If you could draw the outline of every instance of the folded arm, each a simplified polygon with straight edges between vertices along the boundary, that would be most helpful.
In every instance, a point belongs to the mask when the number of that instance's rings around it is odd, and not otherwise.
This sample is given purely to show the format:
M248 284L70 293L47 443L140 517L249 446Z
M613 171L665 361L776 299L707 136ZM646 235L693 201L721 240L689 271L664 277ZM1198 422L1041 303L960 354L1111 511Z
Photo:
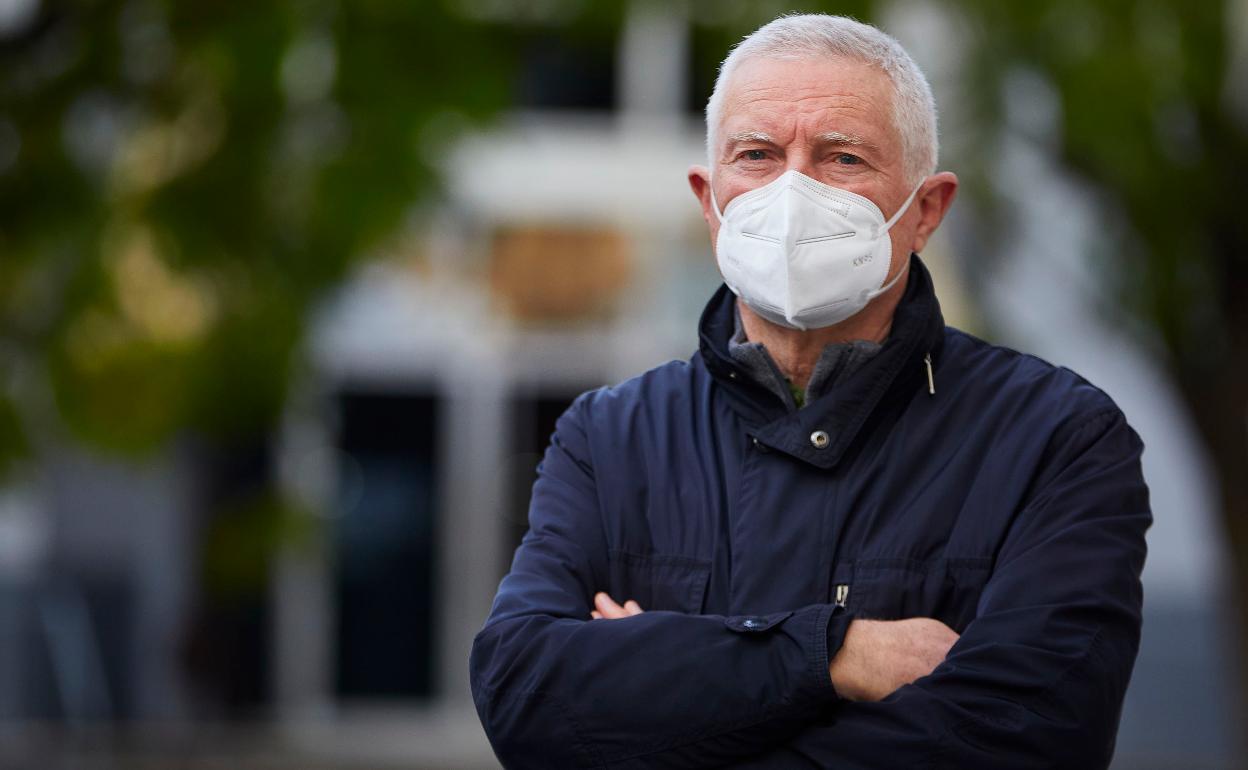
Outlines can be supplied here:
M943 662L959 635L939 620L919 617L888 621L884 620L851 619L839 647L829 643L829 654L833 656L828 669L835 690L841 697L851 701L878 701L905 685L930 674ZM594 619L622 619L640 614L645 611L637 602L630 600L621 605L604 591L594 596L595 608L591 615Z
M837 700L828 672L828 639L837 640L848 620L835 605L814 605L757 619L651 611L612 621L592 620L594 594L607 584L606 554L596 490L579 412L583 399L561 418L539 472L530 507L530 527L498 592L489 619L474 641L470 662L471 685L477 709L496 753L507 767L627 766L632 761L648 767L712 767L757 753L794 736Z
M972 620L946 659L935 671L877 703L840 703L833 712L785 743L753 760L731 765L737 768L823 768L862 770L917 766L955 770L1011 768L1102 769L1110 763L1120 710L1138 647L1142 596L1139 579L1145 555L1144 533L1152 519L1138 460L1142 447L1120 413L1113 409L1072 426L1054 449L1052 469L1013 524Z

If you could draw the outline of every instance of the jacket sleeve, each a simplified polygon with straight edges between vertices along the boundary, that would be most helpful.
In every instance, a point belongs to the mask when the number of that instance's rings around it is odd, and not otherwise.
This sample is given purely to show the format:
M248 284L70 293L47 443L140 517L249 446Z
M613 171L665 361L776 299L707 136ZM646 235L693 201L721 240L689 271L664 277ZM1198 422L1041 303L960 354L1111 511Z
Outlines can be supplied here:
M814 605L768 616L743 618L655 611L612 621L590 621L593 593L607 587L606 553L596 488L581 416L584 396L560 419L534 486L529 514L530 528L515 555L511 571L502 581L488 620L474 640L469 664L472 695L489 740L503 765L510 768L594 767L713 767L773 747L796 734L836 699L828 672L828 636L838 641L848 623L834 605Z
M996 768L1082 770L1109 766L1120 712L1138 647L1142 598L1140 575L1146 552L1144 534L1152 519L1139 462L1142 445L1116 407L1069 426L1024 508L1012 524L978 604L976 615L938 669L877 703L845 703L781 747L753 760L732 765L741 768L835 767L846 770L911 767L969 770Z

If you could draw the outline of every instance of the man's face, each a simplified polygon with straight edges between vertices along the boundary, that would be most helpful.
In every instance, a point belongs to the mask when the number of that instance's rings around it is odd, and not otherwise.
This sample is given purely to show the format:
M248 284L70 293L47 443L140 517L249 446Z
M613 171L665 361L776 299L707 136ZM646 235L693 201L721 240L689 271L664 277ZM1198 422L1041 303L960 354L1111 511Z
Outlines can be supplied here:
M792 169L821 182L860 194L873 201L889 219L905 201L913 187L905 177L901 139L893 121L893 87L890 78L881 69L855 61L837 58L790 61L769 59L749 59L740 65L729 82L712 156L713 172L707 180L702 169L690 170L690 181L702 202L713 245L720 228L704 186L711 182L721 213L737 195L767 184ZM918 200L891 229L892 257L888 280L905 266L910 250L920 250L930 229L919 237L923 217Z

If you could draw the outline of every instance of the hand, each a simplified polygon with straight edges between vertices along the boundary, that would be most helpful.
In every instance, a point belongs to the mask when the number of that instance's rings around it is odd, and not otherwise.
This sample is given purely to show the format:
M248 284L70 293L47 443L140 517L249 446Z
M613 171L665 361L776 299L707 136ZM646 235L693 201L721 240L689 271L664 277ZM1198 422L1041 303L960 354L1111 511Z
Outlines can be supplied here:
M878 701L902 686L931 673L945 658L960 636L943 623L932 618L912 618L893 621L852 620L842 645L829 666L829 674L838 695L852 701Z
M618 604L605 592L599 592L594 596L595 610L591 612L592 619L616 619L641 614L643 611L639 604L631 599L626 601L622 606Z

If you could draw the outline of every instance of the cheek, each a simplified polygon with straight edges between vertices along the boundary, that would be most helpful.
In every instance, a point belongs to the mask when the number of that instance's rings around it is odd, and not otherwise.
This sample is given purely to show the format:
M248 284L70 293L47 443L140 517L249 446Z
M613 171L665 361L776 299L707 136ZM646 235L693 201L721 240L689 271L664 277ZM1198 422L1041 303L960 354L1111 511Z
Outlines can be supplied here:
M916 238L920 217L917 211L912 210L904 215L889 231L892 243L892 249L894 257L908 257L916 243Z
M706 224L713 250L717 240L719 229L721 224L714 208L715 204L708 193L702 212L704 220ZM718 202L720 212L722 212L724 205L723 201L716 197L714 201ZM722 190L718 190L717 193L722 193Z
M893 276L895 272L901 270L908 261L914 241L914 228L903 228L900 223L890 230L891 242L891 260L889 278Z
M889 231L893 253L896 254L908 252L910 244L913 242L913 228L903 227L899 224Z

